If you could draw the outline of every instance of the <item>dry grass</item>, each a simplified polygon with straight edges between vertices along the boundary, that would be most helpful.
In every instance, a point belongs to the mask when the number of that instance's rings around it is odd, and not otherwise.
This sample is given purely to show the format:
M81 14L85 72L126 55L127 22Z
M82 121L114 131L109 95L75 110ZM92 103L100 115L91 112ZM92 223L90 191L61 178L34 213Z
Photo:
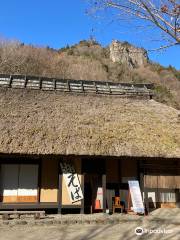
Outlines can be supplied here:
M78 79L91 80L107 80L115 82L150 82L155 83L156 100L179 109L180 109L180 87L179 72L171 67L165 68L157 64L149 64L137 69L131 70L125 65L118 63L114 63L110 60L108 48L103 48L96 43L92 44L86 41L82 41L78 44L58 51L52 49L22 45L17 42L4 42L0 41L0 72L10 74L18 74L37 75L50 77Z

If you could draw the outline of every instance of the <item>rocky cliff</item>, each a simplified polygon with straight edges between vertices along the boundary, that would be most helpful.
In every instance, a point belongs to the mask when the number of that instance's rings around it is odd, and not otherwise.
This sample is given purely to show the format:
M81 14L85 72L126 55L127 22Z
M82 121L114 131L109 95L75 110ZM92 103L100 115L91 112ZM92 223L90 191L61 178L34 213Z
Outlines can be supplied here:
M143 66L148 62L148 56L146 50L142 48L138 48L126 42L121 42L116 40L112 41L112 42L109 47L110 49L110 59L114 62L116 62L124 64L130 67L130 68L134 68L138 67Z

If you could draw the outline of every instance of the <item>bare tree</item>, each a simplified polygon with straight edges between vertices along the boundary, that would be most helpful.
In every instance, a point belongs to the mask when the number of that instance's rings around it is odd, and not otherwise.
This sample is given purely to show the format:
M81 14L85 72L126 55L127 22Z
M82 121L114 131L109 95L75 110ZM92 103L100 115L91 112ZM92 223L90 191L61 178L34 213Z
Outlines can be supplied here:
M146 23L150 24L160 31L165 36L168 43L160 47L161 49L175 45L180 45L180 0L98 0L100 1L93 0L89 0L95 10L101 10L110 9L115 11L116 15L123 15L124 19L127 17L132 19L137 20L144 25ZM161 42L165 43L164 42L164 37L161 37Z

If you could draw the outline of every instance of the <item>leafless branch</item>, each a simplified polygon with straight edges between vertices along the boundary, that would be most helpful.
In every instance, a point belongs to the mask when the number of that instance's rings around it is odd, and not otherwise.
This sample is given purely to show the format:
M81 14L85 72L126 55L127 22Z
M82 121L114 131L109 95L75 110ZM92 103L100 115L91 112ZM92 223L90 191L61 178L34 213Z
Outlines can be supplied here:
M122 0L98 0L100 1L92 0L88 0L95 6L96 10L109 9L115 10L117 14L120 14L126 16L132 17L138 20L144 24L145 22L149 22L162 32L167 36L168 36L170 40L173 40L173 44L165 45L165 47L175 45L180 45L180 5L179 0Z

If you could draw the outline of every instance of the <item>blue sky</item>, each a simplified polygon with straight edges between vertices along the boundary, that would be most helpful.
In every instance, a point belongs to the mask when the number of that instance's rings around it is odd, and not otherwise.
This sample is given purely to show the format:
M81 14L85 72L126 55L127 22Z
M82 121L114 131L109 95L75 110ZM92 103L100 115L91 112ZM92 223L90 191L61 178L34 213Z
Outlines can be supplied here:
M8 0L4 1L1 1L0 28L0 36L4 38L20 40L22 42L39 46L49 46L55 48L60 48L68 44L70 45L79 42L80 40L87 39L92 35L103 45L107 45L114 39L116 39L129 42L142 47L149 49L156 47L156 45L150 41L147 36L139 35L135 33L125 32L123 26L124 22L112 23L100 18L96 19L85 14L85 11L87 7L85 0L72 0L68 1L62 0L32 0L28 1L20 0ZM158 62L166 66L170 64L180 70L180 47L173 47L161 52L151 52L149 55L151 60Z

